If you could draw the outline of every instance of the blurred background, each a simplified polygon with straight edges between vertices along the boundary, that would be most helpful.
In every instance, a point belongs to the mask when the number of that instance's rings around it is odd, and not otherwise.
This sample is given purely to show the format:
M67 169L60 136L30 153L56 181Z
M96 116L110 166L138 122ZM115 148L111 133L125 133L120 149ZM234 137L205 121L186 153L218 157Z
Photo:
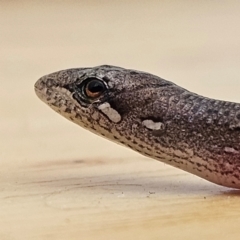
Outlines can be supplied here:
M179 176L186 185L176 192L170 190L166 195L167 203L173 195L190 194L220 194L222 188L214 186L180 171L147 159L129 150L97 137L60 117L41 102L35 95L33 85L38 78L49 73L67 68L86 67L107 64L149 72L162 77L196 93L214 98L240 102L239 66L240 62L240 1L235 0L221 1L217 0L207 1L174 0L128 1L93 0L87 1L8 1L0 0L0 169L0 196L3 202L0 207L1 239L19 239L19 233L23 233L23 239L38 239L53 239L56 233L65 223L72 227L69 231L71 239L75 239L74 233L79 236L79 232L71 222L72 213L67 217L61 212L57 217L64 220L50 228L56 212L49 212L44 208L46 201L30 197L42 193L47 189L37 187L32 183L48 181L70 177L73 171L65 175L64 169L72 170L76 168L74 164L82 159L87 160L94 166L94 158L98 162L113 160L116 164L106 169L117 174L129 171L129 161L135 161L131 169L138 165L149 174L144 177L161 176L161 171L171 175L172 182L167 182L161 190L156 187L154 191L170 189L175 181L174 177ZM117 231L116 239L126 236L135 236L140 231L134 224L136 218L129 220L122 211L123 217L119 224L114 215L110 215L112 220L116 221L112 231L104 229L105 237ZM153 224L166 224L166 228L159 232L157 228L148 226L145 231L143 218L141 228L143 234L136 239L147 239L150 230L155 238L168 236L172 220L166 223L159 222L163 215L156 216L151 204L146 202L149 207L146 211L154 218ZM218 233L236 239L237 229L230 223L219 223L220 228L211 228L200 237L212 235L212 239L218 239ZM97 226L102 218L100 205L99 220L88 219L89 225L85 221L84 234L92 233L95 240L103 225L95 232L90 226L93 221ZM134 225L134 230L128 230L126 234L121 228L123 219L127 219ZM64 203L62 194L54 200L59 204L73 202L71 193ZM105 173L103 168L88 168L89 174ZM86 191L87 196L85 200L86 204L93 198L97 201L100 197ZM223 214L236 223L240 222L237 215L227 213ZM181 225L184 230L179 239L186 239L192 234ZM104 204L113 210L116 206L106 198ZM75 210L83 208L76 195ZM68 184L79 184L78 174L74 172L76 179ZM84 224L75 215L75 225ZM21 224L22 220L25 225L9 229L11 225ZM204 208L208 212L212 207L212 202ZM198 230L198 226L191 224L192 230ZM209 218L218 216L218 209ZM131 211L132 204L123 211ZM29 213L35 211L36 215L30 217ZM13 196L20 196L21 203ZM186 215L179 212L179 219ZM98 189L101 196L107 194ZM141 216L147 216L143 208ZM35 226L31 220L39 221ZM81 165L80 175L84 173ZM65 235L61 232L59 239ZM231 206L240 207L235 205L231 201ZM192 181L198 184L190 185ZM46 215L40 215L44 210ZM57 189L53 188L49 194ZM192 209L197 208L193 204ZM180 186L175 185L174 189ZM83 213L89 215L87 211Z

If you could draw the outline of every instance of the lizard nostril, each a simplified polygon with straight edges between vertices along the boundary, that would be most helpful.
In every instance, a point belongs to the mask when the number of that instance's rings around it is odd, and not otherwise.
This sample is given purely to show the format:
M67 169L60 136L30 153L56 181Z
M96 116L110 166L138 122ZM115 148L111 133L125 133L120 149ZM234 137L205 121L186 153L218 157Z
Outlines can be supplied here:
M56 86L56 82L51 78L42 77L43 78L41 78L36 82L34 86L35 88L35 90L40 91L41 91L45 88L50 88L54 86Z
M46 85L48 88L52 88L51 87L56 85L56 82L52 79L50 78L46 80Z

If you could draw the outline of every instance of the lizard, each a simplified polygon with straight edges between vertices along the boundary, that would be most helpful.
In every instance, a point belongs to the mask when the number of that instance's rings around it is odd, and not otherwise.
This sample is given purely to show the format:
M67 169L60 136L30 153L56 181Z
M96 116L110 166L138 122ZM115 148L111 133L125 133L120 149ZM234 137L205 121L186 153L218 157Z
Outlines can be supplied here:
M94 133L115 142L130 148L142 154L203 178L213 183L227 187L240 189L240 104L231 102L213 99L199 95L179 86L172 82L146 72L106 65L87 68L76 68L63 70L43 76L34 85L37 96L54 110L69 120Z

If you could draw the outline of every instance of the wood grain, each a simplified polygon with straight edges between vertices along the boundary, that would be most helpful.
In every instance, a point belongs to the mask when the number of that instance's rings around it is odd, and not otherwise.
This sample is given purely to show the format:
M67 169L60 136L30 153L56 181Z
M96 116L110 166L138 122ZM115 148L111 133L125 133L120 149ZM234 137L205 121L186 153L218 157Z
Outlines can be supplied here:
M239 1L230 1L220 4L214 1L191 4L187 1L174 2L170 1L118 1L68 1L64 2L20 1L16 2L1 1L0 16L1 35L0 42L0 101L0 240L31 239L187 239L238 239L240 219L240 192L215 185L179 170L140 155L96 136L61 118L38 100L33 91L33 83L43 75L63 68L98 65L106 63L148 71L169 79L176 80L176 83L198 93L217 98L239 102L239 81L240 31L238 26L240 21L239 11L240 5Z

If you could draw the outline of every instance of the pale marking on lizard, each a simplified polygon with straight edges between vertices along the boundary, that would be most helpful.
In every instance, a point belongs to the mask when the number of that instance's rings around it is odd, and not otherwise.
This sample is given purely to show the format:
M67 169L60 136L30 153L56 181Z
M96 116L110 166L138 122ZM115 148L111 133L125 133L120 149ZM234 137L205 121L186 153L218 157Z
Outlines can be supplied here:
M164 124L160 122L155 122L151 120L144 120L142 123L143 125L149 129L154 130L159 130L164 128Z
M115 123L117 123L121 121L121 116L115 109L111 108L110 104L106 102L107 103L104 103L100 105L99 105L98 109L102 111L105 115L107 115L108 118Z

